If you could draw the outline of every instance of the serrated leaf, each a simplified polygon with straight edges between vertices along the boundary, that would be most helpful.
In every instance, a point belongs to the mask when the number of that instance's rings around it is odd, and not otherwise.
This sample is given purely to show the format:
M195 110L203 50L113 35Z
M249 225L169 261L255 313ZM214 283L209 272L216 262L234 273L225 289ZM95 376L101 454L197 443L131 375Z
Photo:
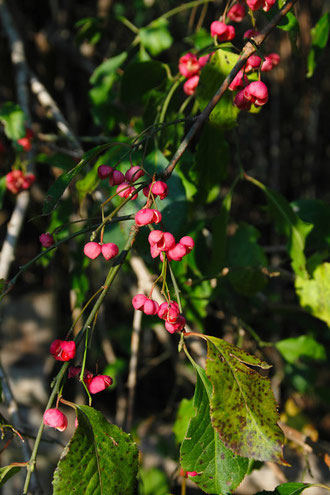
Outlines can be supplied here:
M191 478L202 490L209 494L227 494L234 490L241 482L247 472L248 464L248 459L237 456L223 444L218 433L212 426L210 418L210 407L209 403L212 392L212 386L206 376L205 372L202 368L195 364L197 380L193 402L195 413L191 420L184 440L181 447L180 454L180 461L182 466L185 471L195 471L198 473L196 477Z
M274 491L262 491L255 494L256 495L300 495L304 489L314 486L311 484L305 483L291 482L287 482L289 483L284 483L276 487Z
M184 440L185 436L188 426L190 420L194 413L193 399L189 399L189 400L185 398L181 400L177 413L175 422L173 426L173 431L175 435L176 441L179 445Z
M285 359L287 361L290 363L294 363L300 358L308 358L314 360L326 360L326 352L324 346L316 341L312 336L306 335L302 335L295 338L290 338L279 341L275 344L276 347Z
M143 103L143 98L150 90L163 86L161 85L167 81L167 73L162 63L157 61L147 61L143 62L134 62L128 65L122 78L121 85L121 99L123 103Z
M313 228L313 225L303 222L295 213L290 205L285 198L276 191L269 188L257 180L251 177L247 177L247 179L261 189L265 194L276 223L278 228L285 234L288 239L287 249L292 261L290 262L295 274L303 278L307 278L306 261L304 250L307 236Z
M296 291L300 301L301 306L316 317L326 322L330 327L330 263L323 263L314 270L312 279L306 279L299 277L296 278L295 285Z
M213 386L211 401L211 418L213 427L218 431L221 439L225 445L238 455L262 461L270 461L285 463L282 454L282 445L284 441L283 433L277 425L278 417L276 406L269 379L255 371L251 366L263 369L269 369L270 365L234 346L218 338L207 336L208 350L206 368L207 375Z
M133 495L135 487L138 464L138 450L130 436L115 425L109 423L99 411L87 406L77 406L78 420L79 424L72 439L65 448L55 471L53 481L54 495L65 495L76 492L79 486L79 493L86 495L101 495L118 494Z
M20 106L12 102L5 102L0 108L0 120L3 124L5 133L8 138L15 141L25 136L26 131L25 126L25 116L23 111Z
M223 49L218 49L206 66L202 70L199 83L197 89L197 100L201 111L204 109L221 85L223 81L238 60L238 55L232 53ZM210 115L209 119L211 123L222 129L232 129L236 124L239 109L233 103L233 97L232 92L226 91L223 96Z
M2 486L12 477L19 471L20 471L23 466L26 466L27 463L13 463L11 464L0 468L0 487Z
M311 47L308 56L307 66L308 70L306 77L310 77L313 75L319 59L323 51L327 44L329 36L330 28L330 12L327 12L322 16L314 27L311 31Z
M156 20L151 23L146 27L140 29L139 34L141 41L144 47L150 52L152 56L156 56L166 49L170 48L173 42L173 39L168 29L168 20L160 18Z
M113 145L111 143L99 146L87 152L82 159L74 168L69 171L62 174L49 189L46 196L43 207L43 215L48 215L53 211L65 190L69 185L72 180L77 176L84 166L85 166L103 152Z

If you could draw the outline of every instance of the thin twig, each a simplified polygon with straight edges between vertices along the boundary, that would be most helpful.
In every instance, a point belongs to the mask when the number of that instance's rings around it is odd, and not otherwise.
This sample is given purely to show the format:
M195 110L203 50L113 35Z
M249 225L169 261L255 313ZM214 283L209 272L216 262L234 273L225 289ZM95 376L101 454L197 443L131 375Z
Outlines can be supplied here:
M127 412L126 427L127 431L131 430L133 419L134 406L136 385L137 381L137 370L139 349L140 345L140 341L142 318L142 312L134 309L133 326L131 340L131 355L129 365L129 371L127 384L128 390Z

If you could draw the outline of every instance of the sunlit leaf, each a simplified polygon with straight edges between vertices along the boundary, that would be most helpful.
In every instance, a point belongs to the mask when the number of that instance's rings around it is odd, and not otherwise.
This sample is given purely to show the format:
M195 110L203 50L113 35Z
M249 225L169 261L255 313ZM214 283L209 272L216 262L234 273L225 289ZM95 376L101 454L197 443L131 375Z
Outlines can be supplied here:
M11 464L0 468L0 487L4 485L8 480L18 472L19 472L24 465L27 465L24 463L13 463Z
M189 399L189 400L185 398L181 400L177 413L175 422L173 426L173 431L175 435L176 441L179 445L184 440L185 436L188 426L190 420L194 413L193 399Z
M287 482L289 483L284 483L276 487L274 491L262 491L255 494L256 495L300 495L305 489L314 486L311 484L305 483L291 482Z
M275 345L287 362L293 363L302 358L307 358L313 360L326 360L326 352L324 346L316 341L312 336L306 335L300 335L302 336L290 338L278 341Z
M54 495L63 495L76 492L78 487L79 492L88 495L96 495L119 494L132 495L135 489L138 464L138 451L130 436L115 425L109 423L99 411L87 406L77 406L78 420L79 424L72 439L65 448L55 471L53 481Z
M9 139L17 141L19 139L25 136L26 131L25 126L25 116L23 111L20 106L12 102L7 102L0 106L0 120L4 126L4 130L6 135Z
M182 466L185 471L197 471L197 476L190 478L204 491L209 494L226 494L231 492L240 484L246 473L248 466L248 459L236 455L224 445L220 438L218 433L212 426L210 415L210 402L212 391L212 386L207 378L203 369L195 364L197 380L193 402L195 414L191 419L186 435L181 447L180 454L180 461Z
M211 413L212 425L219 433L221 439L226 446L241 456L263 461L285 462L282 456L282 445L284 441L283 433L277 425L278 417L275 400L271 388L269 379L258 372L253 368L268 369L270 365L234 346L218 338L207 336L208 350L206 369L207 375L213 386L211 402Z
M322 16L314 27L311 31L311 46L310 51L308 55L307 67L308 67L307 77L311 77L314 73L318 62L328 41L330 29L330 12L327 12Z
M146 49L150 52L152 56L156 56L166 49L170 48L173 42L173 39L168 29L168 20L160 18L150 24L146 27L139 30L139 34L141 42Z

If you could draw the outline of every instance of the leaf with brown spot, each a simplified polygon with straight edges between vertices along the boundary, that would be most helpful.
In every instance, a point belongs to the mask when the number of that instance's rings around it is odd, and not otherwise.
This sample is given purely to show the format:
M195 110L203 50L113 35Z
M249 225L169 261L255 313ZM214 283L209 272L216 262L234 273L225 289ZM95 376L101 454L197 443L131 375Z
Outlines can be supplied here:
M272 392L269 379L247 365L264 369L271 368L268 364L238 348L218 338L206 336L208 346L206 371L213 388L211 400L211 418L213 427L219 432L220 437L225 445L238 455L262 461L272 461L285 464L282 454L282 445L284 441L283 433L277 424L278 416L275 400Z

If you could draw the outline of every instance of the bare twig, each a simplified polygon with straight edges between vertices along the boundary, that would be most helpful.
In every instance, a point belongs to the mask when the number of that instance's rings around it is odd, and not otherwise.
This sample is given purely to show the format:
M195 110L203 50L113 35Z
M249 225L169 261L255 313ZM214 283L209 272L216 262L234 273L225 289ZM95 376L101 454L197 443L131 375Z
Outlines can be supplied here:
M133 325L133 329L131 339L131 356L129 366L129 372L127 384L128 390L127 413L126 426L127 430L131 429L133 420L134 402L135 398L136 382L137 373L138 357L140 342L141 329L142 317L142 312L134 309Z
M214 108L220 100L239 71L244 65L249 57L251 56L264 41L281 20L291 9L298 0L289 0L280 11L263 29L254 39L254 43L247 41L237 62L229 74L225 79L218 90L205 108L201 113L181 143L165 170L161 175L162 180L166 180L169 178L181 157L196 134L202 127L209 117Z

